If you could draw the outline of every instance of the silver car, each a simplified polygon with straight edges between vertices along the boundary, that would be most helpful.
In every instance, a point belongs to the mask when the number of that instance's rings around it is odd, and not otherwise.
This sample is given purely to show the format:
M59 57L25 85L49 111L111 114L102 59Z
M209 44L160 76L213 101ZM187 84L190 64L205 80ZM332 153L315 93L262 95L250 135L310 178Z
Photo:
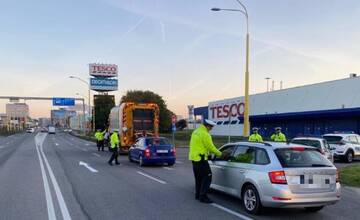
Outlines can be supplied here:
M209 162L213 175L211 188L215 189L240 198L246 211L251 214L256 214L260 212L262 207L274 207L289 208L302 207L309 211L320 211L324 206L334 204L340 200L340 184L338 180L338 175L336 167L319 153L315 148L293 144L275 143L261 143L240 142L225 145L219 149L223 154L221 158L214 158Z
M331 147L324 138L312 137L298 137L291 140L291 143L314 147L319 151L322 155L333 163L334 163L334 157L332 151L336 148Z

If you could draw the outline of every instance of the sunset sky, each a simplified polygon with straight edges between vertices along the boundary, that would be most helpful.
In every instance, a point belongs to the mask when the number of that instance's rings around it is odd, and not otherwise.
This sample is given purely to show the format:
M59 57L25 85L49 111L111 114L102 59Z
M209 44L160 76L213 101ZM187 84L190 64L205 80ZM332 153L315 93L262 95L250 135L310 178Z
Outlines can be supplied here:
M134 89L151 90L163 96L172 111L186 116L188 103L197 106L207 105L209 101L244 95L245 27L245 19L242 14L233 12L210 12L211 7L232 8L239 8L235 0L83 0L72 1L36 0L31 1L21 0L8 1L0 0L2 9L0 16L0 26L2 30L0 34L0 96L47 96L74 97L77 92L87 96L86 85L68 76L75 75L85 79L89 77L87 64L95 62L117 64L119 68L119 91L112 92L116 97L117 103L126 91ZM275 88L279 88L279 82L283 81L285 88L348 77L349 73L360 73L360 24L360 0L242 0L248 9L250 16L251 55L250 60L251 94L266 91L266 76L276 81ZM50 116L51 102L30 101L31 117ZM5 111L5 101L0 101L0 113Z

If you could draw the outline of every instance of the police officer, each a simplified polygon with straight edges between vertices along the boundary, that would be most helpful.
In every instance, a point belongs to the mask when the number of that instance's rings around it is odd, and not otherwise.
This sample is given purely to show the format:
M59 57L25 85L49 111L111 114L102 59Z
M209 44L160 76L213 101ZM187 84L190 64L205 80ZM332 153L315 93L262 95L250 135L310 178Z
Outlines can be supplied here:
M222 154L213 144L211 136L209 132L216 124L215 122L206 119L203 124L198 129L194 130L191 136L189 154L189 160L192 161L193 167L193 171L195 179L195 198L201 202L206 203L212 203L212 201L207 197L207 193L211 183L212 177L212 173L210 167L208 163L208 158L209 152L213 153L219 158Z
M110 147L112 154L110 160L108 161L109 165L113 165L112 163L114 159L116 164L117 165L121 164L118 161L118 151L119 141L118 134L118 130L114 129L110 137Z
M263 142L262 136L258 133L258 129L259 130L257 127L253 127L252 129L253 133L254 134L250 135L248 141L253 142Z
M275 129L275 133L271 136L271 140L277 142L286 142L286 138L284 134L281 131L281 127L276 127Z
M103 152L104 150L104 135L106 132L106 130L102 132L101 129L98 129L94 136L95 136L95 137L97 141L98 152L99 150L100 152L100 148Z

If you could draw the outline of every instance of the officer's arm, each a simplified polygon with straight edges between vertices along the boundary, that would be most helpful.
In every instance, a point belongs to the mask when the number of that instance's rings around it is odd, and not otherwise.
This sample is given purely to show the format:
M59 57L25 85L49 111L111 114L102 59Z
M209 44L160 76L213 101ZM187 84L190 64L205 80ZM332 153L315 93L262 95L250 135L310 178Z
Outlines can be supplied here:
M273 134L270 139L273 140L275 139L275 134Z
M259 141L262 142L263 142L262 136L259 136Z
M213 153L218 157L220 157L222 154L215 146L213 143L212 139L210 135L204 135L204 146L206 147L209 152Z
M282 138L285 143L286 141L286 137L283 133Z

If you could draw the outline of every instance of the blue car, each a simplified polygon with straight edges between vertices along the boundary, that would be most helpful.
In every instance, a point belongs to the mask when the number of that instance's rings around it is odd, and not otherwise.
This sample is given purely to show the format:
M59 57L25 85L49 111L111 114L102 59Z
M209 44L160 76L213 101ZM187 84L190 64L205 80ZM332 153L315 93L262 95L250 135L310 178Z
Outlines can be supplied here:
M148 164L166 164L170 166L174 165L176 160L176 152L175 147L172 146L170 142L167 138L159 137L144 137L138 139L136 143L129 149L129 153L128 155L130 163L131 162L137 161L141 167Z

